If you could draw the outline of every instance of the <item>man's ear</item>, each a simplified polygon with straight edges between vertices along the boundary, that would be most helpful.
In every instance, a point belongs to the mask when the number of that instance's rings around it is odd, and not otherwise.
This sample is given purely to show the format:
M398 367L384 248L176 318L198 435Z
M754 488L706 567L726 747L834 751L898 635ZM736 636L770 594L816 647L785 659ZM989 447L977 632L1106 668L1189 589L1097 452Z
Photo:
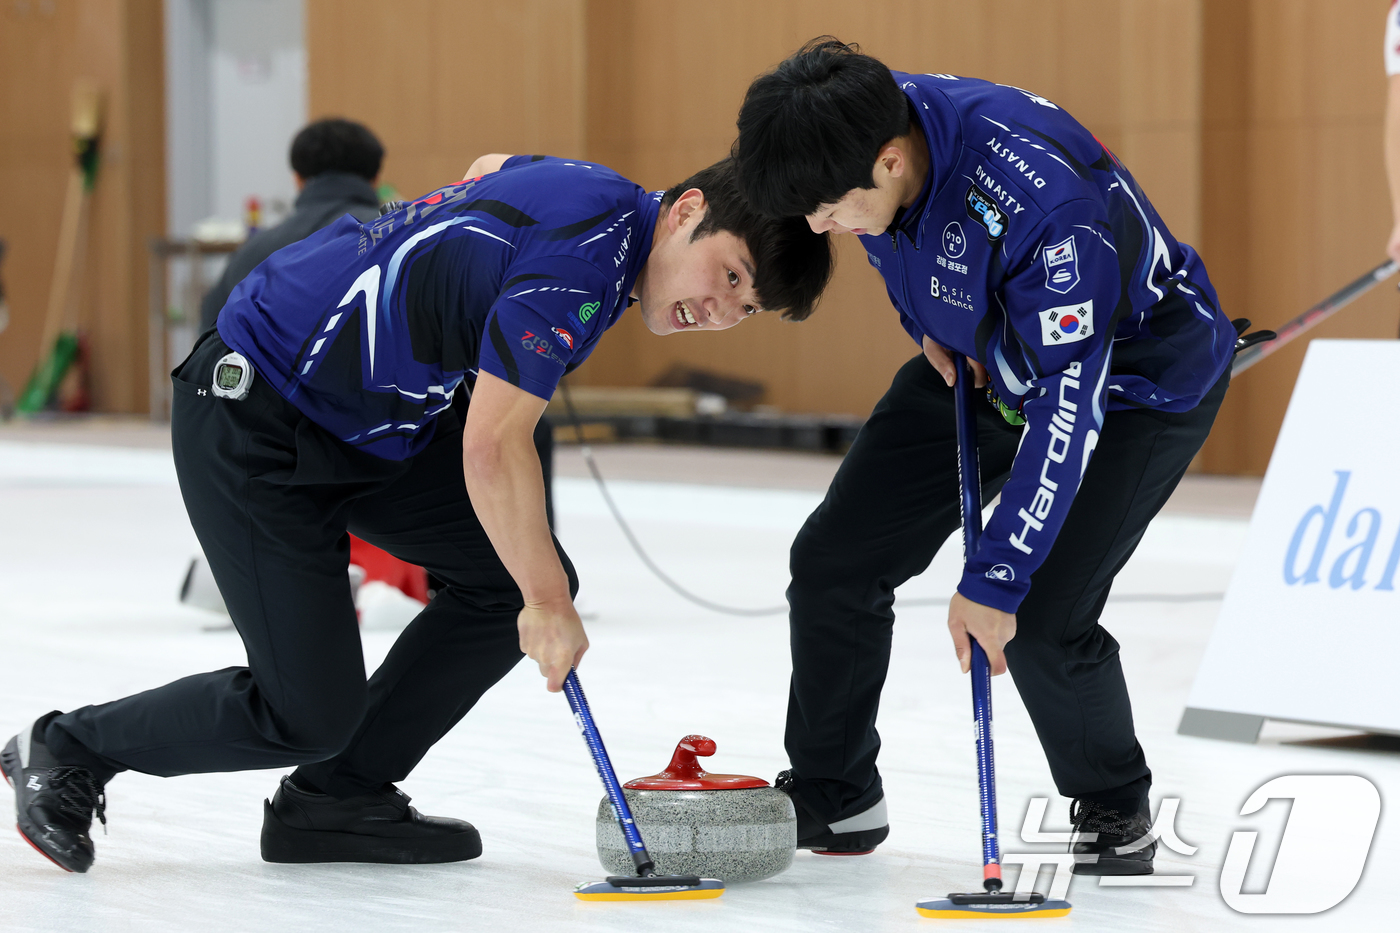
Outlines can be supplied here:
M701 218L707 203L703 191L697 188L693 188L684 192L672 205L667 214L666 221L668 230L673 233L683 227L693 227Z
M878 155L875 167L877 176L881 170L891 178L899 178L908 170L909 162L906 151L895 140L888 143L882 147Z

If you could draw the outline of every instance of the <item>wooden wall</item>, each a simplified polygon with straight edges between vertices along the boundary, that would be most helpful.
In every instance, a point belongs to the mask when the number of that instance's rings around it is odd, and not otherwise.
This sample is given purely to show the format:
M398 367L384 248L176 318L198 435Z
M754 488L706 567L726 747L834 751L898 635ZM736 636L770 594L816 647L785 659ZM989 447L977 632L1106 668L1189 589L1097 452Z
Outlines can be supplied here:
M1382 261L1391 221L1381 148L1386 82L1380 57L1387 0L1210 0L1205 5L1204 108L1202 124L1203 174L1200 193L1204 225L1199 245L1226 310L1265 327L1280 324ZM1396 338L1399 304L1393 279L1245 374L1231 390L1202 459L1210 472L1261 474L1265 468L1309 339L1316 338Z
M456 178L475 156L486 151L544 152L603 161L644 185L663 188L724 154L732 140L735 115L747 83L815 34L834 33L903 70L961 72L1033 89L1053 99L1096 132L1133 170L1177 236L1200 247L1231 316L1251 316L1262 327L1285 320L1380 260L1389 222L1379 141L1385 84L1379 56L1386 0L749 0L521 0L511 5L472 0L308 0L311 114L360 118L383 136L389 151L384 178L411 195ZM817 316L796 326L765 315L731 332L654 338L636 320L624 319L578 376L594 384L642 385L677 361L765 381L771 403L792 411L868 412L899 363L914 353L857 243L843 242L839 275ZM1263 472L1302 353L1301 343L1254 369L1236 385L1203 460L1213 472ZM1319 336L1395 336L1397 301L1384 286L1319 330Z
M389 150L384 177L410 195L454 179L482 151L546 152L602 160L647 186L664 187L723 154L732 139L734 115L748 81L814 34L833 33L902 68L972 74L1036 89L1078 116L1130 165L1179 237L1201 248L1228 311L1265 326L1285 320L1379 261L1389 222L1379 142L1385 90L1379 43L1387 0L752 0L307 0L311 114L361 118L384 137ZM75 77L95 79L107 95L104 160L85 243L86 275L80 306L92 343L94 400L100 410L141 411L145 403L146 239L163 224L162 44L160 0L11 0L0 7L0 230L11 246L4 270L13 322L0 337L0 372L18 389L33 366L51 277L68 158L68 94ZM856 243L844 242L838 278L817 316L799 326L761 317L728 334L688 334L660 341L626 319L578 376L596 384L643 384L677 361L766 381L771 403L792 411L867 412L899 363L913 353ZM1202 462L1211 472L1262 472L1304 351L1302 341L1250 371L1233 389ZM1384 285L1316 331L1316 336L1394 337L1398 300Z
M648 186L664 187L724 155L733 141L735 116L748 83L805 41L824 32L837 35L902 70L969 74L1036 89L1071 111L1135 167L1149 191L1164 191L1157 206L1187 240L1198 231L1199 140L1199 3L1098 0L1003 0L973 4L960 0L885 0L877 3L716 0L704 3L613 1L590 5L609 21L590 42L590 53L611 47L597 39L627 34L633 55L590 58L589 80L599 88L589 96L588 154ZM867 413L886 388L895 369L917 351L892 312L881 281L854 238L842 237L838 275L816 316L799 325L764 316L724 334L687 333L659 342L636 320L624 319L580 374L593 383L642 385L677 362L714 369L769 383L768 402L786 410ZM1098 58L1083 54L1091 46L1109 50Z
M163 45L161 0L12 0L0 6L0 236L8 241L10 251L1 269L9 291L11 324L0 336L0 371L18 393L36 361L57 249L60 219L72 154L70 94L75 78L92 79L105 96L102 164L80 253L85 259L78 314L92 346L91 385L95 408L106 411L142 412L146 406L147 239L164 231Z
M310 0L306 4L310 119L335 115L363 121L384 141L387 156L381 177L409 198L460 178L476 156L489 151L550 153L583 157L585 112L586 0L515 0L509 4L487 0Z

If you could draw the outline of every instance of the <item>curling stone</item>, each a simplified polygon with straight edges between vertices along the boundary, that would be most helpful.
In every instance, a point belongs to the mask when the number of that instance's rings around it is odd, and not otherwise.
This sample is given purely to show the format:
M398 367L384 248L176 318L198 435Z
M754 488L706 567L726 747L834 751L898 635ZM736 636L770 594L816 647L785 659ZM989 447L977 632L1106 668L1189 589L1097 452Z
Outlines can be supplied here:
M758 777L709 773L701 769L697 757L713 756L717 743L703 735L689 735L681 739L668 766L660 773L625 783L624 794L658 873L699 875L732 882L755 881L774 876L791 865L796 850L796 814L790 797ZM596 842L602 866L614 875L633 875L635 867L606 796L597 809Z

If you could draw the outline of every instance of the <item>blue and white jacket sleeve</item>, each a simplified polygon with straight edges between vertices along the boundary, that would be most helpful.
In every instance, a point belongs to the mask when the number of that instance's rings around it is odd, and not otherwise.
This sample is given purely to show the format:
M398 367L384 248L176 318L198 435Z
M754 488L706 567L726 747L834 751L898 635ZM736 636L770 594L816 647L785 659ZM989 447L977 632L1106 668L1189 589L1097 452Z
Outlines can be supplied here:
M479 371L487 372L541 398L550 400L563 374L586 359L607 324L610 283L595 265L574 257L556 257L533 265L526 271L512 266L511 275L524 281L505 289L494 303L487 318L479 358Z
M970 600L1014 613L1029 590L1032 574L1042 565L1066 518L1103 427L1115 311L1121 288L1120 267L1111 235L1097 203L1077 200L1058 209L1044 220L1030 252L1019 260L1002 291L1011 332L1004 331L995 338L1003 355L1021 354L1034 375L1020 405L1027 425L1009 477L984 533L978 552L968 562L957 590Z

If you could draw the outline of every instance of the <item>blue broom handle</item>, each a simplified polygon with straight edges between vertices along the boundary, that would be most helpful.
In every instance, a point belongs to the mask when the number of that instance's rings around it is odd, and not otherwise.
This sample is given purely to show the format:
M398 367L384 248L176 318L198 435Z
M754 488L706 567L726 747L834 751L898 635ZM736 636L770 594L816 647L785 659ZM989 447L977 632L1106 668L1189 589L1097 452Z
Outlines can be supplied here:
M971 370L963 354L953 353L953 361L957 376L954 388L962 510L965 562L977 552L982 532L980 474L977 439L975 395ZM999 866L1000 858L997 832L994 751L991 727L992 716L989 662L985 652L975 639L971 639L971 674L983 843L984 877L990 879L984 869L989 866ZM995 888L1000 888L999 878Z
M998 822L995 783L994 749L991 728L992 717L989 662L983 648L972 638L972 659L971 670L974 716L976 727L976 743L984 866L1000 865L999 841L997 835Z
M956 428L958 447L965 561L976 553L982 532L980 477L975 407L975 390L972 384L972 374L964 356L954 352L953 360L957 375L955 384Z
M575 670L571 669L562 687L574 714L575 721L588 747L631 854L641 875L652 869L652 861L646 849L605 748Z

